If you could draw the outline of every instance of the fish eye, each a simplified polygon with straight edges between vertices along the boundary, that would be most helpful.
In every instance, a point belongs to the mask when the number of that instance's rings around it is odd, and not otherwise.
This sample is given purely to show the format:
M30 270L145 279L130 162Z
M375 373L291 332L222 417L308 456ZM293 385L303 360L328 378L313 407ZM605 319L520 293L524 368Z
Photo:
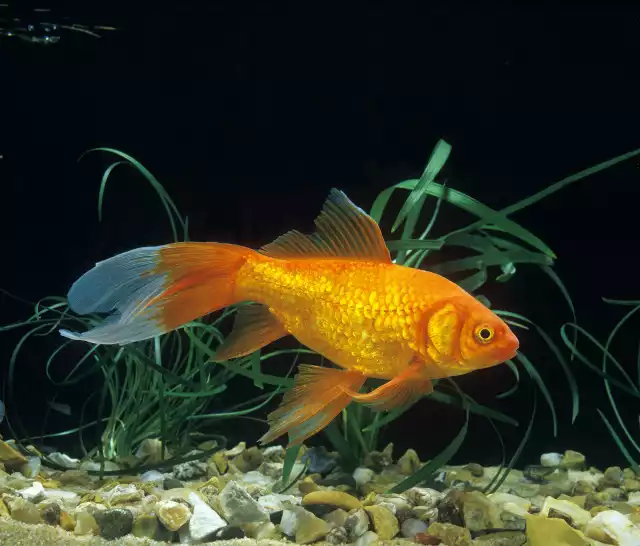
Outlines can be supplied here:
M485 344L490 342L493 340L495 333L491 327L487 325L480 325L475 330L475 336L478 342Z

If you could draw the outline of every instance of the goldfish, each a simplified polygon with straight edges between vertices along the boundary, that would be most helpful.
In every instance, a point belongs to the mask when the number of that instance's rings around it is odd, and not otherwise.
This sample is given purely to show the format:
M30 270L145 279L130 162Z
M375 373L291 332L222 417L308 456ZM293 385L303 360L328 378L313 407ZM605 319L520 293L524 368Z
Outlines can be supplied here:
M351 402L364 404L378 412L413 403L433 390L432 379L456 376L502 363L514 357L520 345L517 337L500 317L451 280L430 271L394 264L378 224L342 192L333 188L315 222L316 231L308 235L293 229L257 250L238 245L214 242L185 242L133 249L97 263L71 286L67 297L70 309L79 314L110 313L103 323L83 333L60 330L63 336L96 344L126 344L162 335L215 311L239 303L231 333L215 351L214 362L243 357L289 335L335 364L337 368L300 364L293 388L286 392L280 406L268 415L269 429L259 441L266 444L288 433L290 446L299 444L325 427ZM370 392L359 392L368 377L387 381Z

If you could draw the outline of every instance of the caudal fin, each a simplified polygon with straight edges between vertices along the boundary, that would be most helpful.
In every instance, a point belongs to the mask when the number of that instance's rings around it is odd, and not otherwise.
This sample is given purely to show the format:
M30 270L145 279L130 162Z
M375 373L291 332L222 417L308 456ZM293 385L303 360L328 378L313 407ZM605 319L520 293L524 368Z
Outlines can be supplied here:
M102 324L86 332L80 333L61 330L63 337L99 344L125 344L150 338L170 331L214 311L235 303L235 280L237 272L254 250L230 244L189 242L134 249L98 263L75 282L69 291L68 298L70 309L79 314L104 313L111 314Z
M285 393L281 406L268 415L269 431L259 440L262 444L270 442L288 432L289 436L289 446L299 444L325 427L348 405L352 398L349 392L359 391L366 378L358 372L307 365L299 365L299 372L295 379L294 387Z

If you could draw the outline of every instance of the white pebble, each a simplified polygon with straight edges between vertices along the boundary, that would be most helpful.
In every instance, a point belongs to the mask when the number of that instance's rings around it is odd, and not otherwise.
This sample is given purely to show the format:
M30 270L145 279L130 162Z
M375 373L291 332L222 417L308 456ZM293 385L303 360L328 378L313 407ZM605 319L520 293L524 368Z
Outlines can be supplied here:
M193 508L193 513L188 524L179 529L180 539L181 543L190 543L200 541L218 529L227 525L227 522L214 510L195 493L191 492L189 496L188 501Z
M298 528L299 524L296 514L290 510L284 510L282 516L279 526L282 533L290 537L294 537Z
M163 481L164 479L164 474L161 473L155 470L149 470L141 475L141 481L144 482L150 482Z
M585 534L589 537L602 541L602 533L611 540L618 546L637 546L640 542L640 528L632 523L628 517L614 510L606 510L597 514L585 527Z
M627 504L634 506L640 506L640 491L638 492L630 492L628 493L628 497Z
M355 542L355 546L369 546L377 542L379 539L378 535L372 531L368 531L361 535Z
M48 455L48 459L54 463L60 466L70 469L74 469L78 467L80 463L79 459L72 458L67 455L59 452L55 452Z
M21 472L25 477L30 478L34 478L39 473L41 466L41 459L36 456L28 456L27 459L27 463L23 464L21 468Z
M560 453L555 453L546 453L541 455L540 460L541 465L547 467L554 467L559 465L562 459L563 455Z
M375 475L374 471L371 469L363 467L359 467L354 470L353 475L352 475L355 481L357 486L359 487L372 481Z
M258 500L258 504L263 507L266 511L270 513L277 512L283 509L282 503L278 497L274 494L270 494L260 497Z
M35 481L31 486L24 489L19 490L18 492L24 499L32 502L36 502L44 496L44 489L42 483Z
M412 518L405 520L402 524L401 529L401 533L403 537L412 539L419 533L426 533L428 527L426 523L422 521L417 519Z

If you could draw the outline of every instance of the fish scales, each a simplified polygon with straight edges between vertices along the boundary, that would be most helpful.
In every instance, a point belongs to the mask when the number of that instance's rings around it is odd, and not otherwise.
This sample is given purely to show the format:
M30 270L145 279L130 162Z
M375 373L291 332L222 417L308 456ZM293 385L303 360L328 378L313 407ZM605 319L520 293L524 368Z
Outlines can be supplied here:
M415 329L420 317L420 312L430 303L424 294L419 294L411 282L415 270L397 269L385 264L348 260L250 260L237 277L238 297L265 304L287 329L303 343L345 368L365 372L372 377L389 378L406 368L415 349Z

